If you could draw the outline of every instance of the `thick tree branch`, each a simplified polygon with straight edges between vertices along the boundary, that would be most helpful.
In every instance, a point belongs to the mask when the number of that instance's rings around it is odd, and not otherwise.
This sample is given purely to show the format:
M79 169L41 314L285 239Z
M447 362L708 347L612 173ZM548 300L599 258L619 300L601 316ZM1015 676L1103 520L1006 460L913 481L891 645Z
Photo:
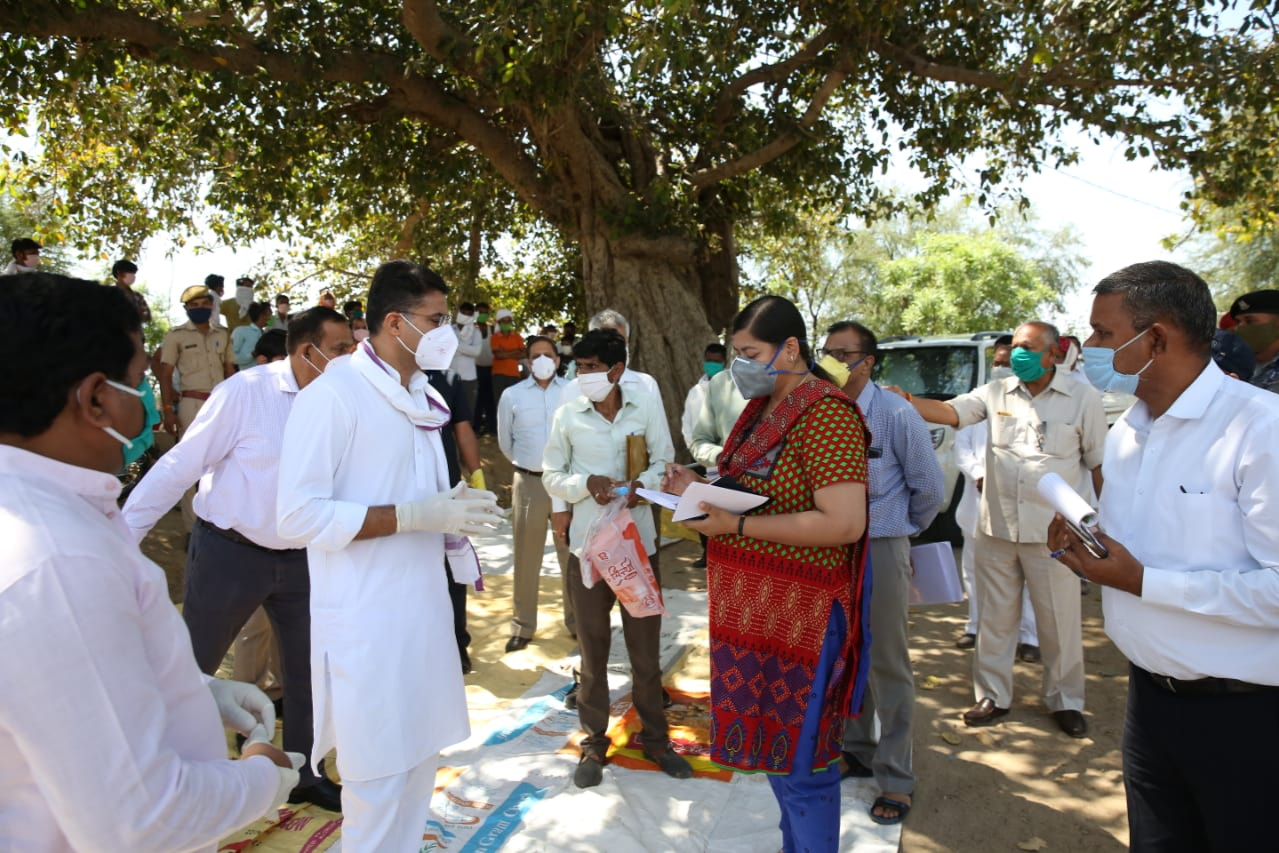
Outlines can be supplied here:
M527 204L553 218L564 215L562 206L542 179L536 164L511 135L491 122L484 114L430 77L405 73L402 62L390 55L373 52L326 52L319 62L256 46L233 46L191 42L182 29L102 4L83 10L64 2L28 3L0 0L0 29L11 34L46 38L67 37L92 42L118 42L126 49L153 62L208 73L240 72L246 75L265 75L275 82L292 83L338 82L386 88L386 106L423 120L466 141L485 157Z
M1150 88L1158 86L1172 85L1172 81L1160 79L1122 78L1102 79L1079 77L1070 73L1068 66L1060 65L1051 69L1037 79L957 66L939 64L882 38L872 41L872 50L915 75L940 82L956 83L976 88L1005 92L1020 92L1029 83L1074 90L1080 92L1092 92L1122 88Z
M821 32L790 57L782 61L753 68L731 81L718 96L711 114L712 121L719 127L725 126L740 109L740 99L749 88L759 84L784 80L801 66L815 59L834 42L834 34L828 29Z
M827 103L847 77L849 73L842 63L827 74L794 128L782 133L761 147L729 162L693 173L689 177L689 181L694 190L699 192L713 185L756 169L782 156L800 144L806 137L806 132L818 119Z

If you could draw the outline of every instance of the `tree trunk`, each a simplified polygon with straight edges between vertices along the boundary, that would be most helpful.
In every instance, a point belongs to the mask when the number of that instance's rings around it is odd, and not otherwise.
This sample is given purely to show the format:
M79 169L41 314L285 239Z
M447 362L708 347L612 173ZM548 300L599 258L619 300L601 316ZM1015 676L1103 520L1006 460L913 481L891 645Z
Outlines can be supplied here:
M580 236L586 304L590 314L608 307L623 313L631 325L628 366L653 375L660 387L673 441L681 454L684 444L679 434L685 395L700 376L705 346L719 339L708 320L706 308L702 301L704 265L697 263L705 257L693 240L671 237L613 236L600 229Z

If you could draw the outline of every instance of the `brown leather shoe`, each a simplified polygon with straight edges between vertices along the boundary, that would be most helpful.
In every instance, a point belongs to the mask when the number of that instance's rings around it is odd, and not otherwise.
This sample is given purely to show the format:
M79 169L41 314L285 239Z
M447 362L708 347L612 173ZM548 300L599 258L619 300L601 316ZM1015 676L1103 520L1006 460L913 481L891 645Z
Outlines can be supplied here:
M998 708L992 699L984 698L963 714L963 720L967 726L979 726L988 725L1009 713L1009 708Z
M1053 712L1053 717L1060 729L1071 737L1078 738L1087 737L1087 723L1081 712L1076 710L1061 710Z

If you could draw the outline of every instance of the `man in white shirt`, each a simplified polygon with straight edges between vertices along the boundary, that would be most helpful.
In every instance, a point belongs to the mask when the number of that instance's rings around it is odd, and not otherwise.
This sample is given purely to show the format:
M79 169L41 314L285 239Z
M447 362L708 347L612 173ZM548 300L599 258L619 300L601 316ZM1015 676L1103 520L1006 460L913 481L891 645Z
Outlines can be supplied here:
M968 726L990 725L1009 713L1013 696L1013 673L1023 583L1028 586L1037 621L1044 665L1043 699L1059 728L1071 737L1084 738L1088 727L1083 715L1085 682L1078 580L1054 562L1043 549L1053 511L1035 488L1043 474L1054 472L1079 489L1090 473L1096 492L1101 493L1101 459L1107 431L1101 397L1093 388L1060 375L1055 369L1059 334L1053 325L1034 320L1021 325L1014 333L1011 360L1014 377L992 382L944 402L902 393L927 421L959 428L986 419L991 427L979 513L977 584L981 622L974 661L975 704L962 717Z
M1064 565L1102 586L1106 632L1131 662L1123 748L1131 849L1138 852L1274 850L1274 769L1279 763L1279 495L1279 398L1261 389L1229 378L1209 359L1216 317L1211 291L1198 275L1168 262L1149 262L1123 268L1097 284L1084 356L1090 381L1103 388L1112 374L1137 378L1136 401L1107 436L1100 513L1107 559L1093 558L1058 517L1049 531L1048 546Z
M681 422L681 433L686 446L691 447L693 439L693 429L700 414L706 395L706 390L712 378L725 369L727 351L725 345L718 343L712 343L707 346L704 352L703 374L686 395Z
M542 458L551 424L566 382L557 376L559 358L554 342L547 337L535 336L528 341L526 349L532 375L509 389L498 402L497 428L499 447L514 467L512 494L514 549L513 621L506 651L511 652L525 648L536 631L538 594L545 543L552 510L551 500L542 483ZM576 633L571 599L567 586L567 548L563 539L555 536L554 545L560 569L565 624L572 636Z
M276 528L276 495L284 429L296 395L322 373L330 360L349 354L354 344L345 317L330 309L314 308L296 315L288 328L288 359L236 374L216 387L182 439L153 466L134 489L122 513L138 543L193 484L201 484L194 500L196 521L186 559L183 614L198 665L206 674L214 675L238 633L261 606L275 631L261 631L263 645L278 641L284 681L284 748L309 755L313 739L311 687L310 587L305 549L281 537ZM340 810L340 787L306 767L292 800L311 802L333 811ZM237 664L241 654L257 658L257 649L237 647Z
M674 461L666 418L652 396L620 385L626 359L625 339L610 328L590 331L573 347L582 395L557 409L541 464L546 492L573 505L569 543L579 561L570 565L568 582L574 605L582 658L577 703L581 726L586 733L574 782L580 789L600 784L608 750L609 694L607 667L611 637L611 610L617 598L603 580L587 589L581 579L580 560L587 528L622 485L629 488L628 506L636 506L636 487L658 488L667 463ZM641 737L645 756L674 778L688 778L692 772L687 762L669 747L659 656L661 619L657 616L635 618L623 609L622 625L632 669L633 697L642 724ZM627 438L642 435L648 448L648 467L633 481L626 479ZM655 551L656 537L652 513L641 510L632 513L647 553Z
M465 537L501 519L493 493L450 486L440 430L450 422L450 411L423 371L448 369L456 347L443 280L433 271L405 261L391 261L376 269L369 292L367 318L370 335L349 358L339 360L297 395L285 429L277 501L278 530L281 537L306 547L311 580L312 692L315 715L314 763L336 746L343 785L343 849L349 853L406 853L419 849L428 814L440 749L466 738L470 732L445 567L446 550L457 582L478 581L478 560Z
M204 677L195 664L186 630L169 598L164 572L140 553L117 509L123 452L149 424L139 394L147 362L137 310L119 289L52 275L20 275L0 289L0 352L8 366L0 379L0 608L0 846L8 850L214 850L219 839L275 811L299 779L292 760L267 742L275 727L270 700L253 686ZM239 761L228 761L223 722L250 736Z
M613 309L605 309L592 316L589 322L589 330L608 329L616 332L622 337L628 348L627 355L629 360L630 325L625 317ZM664 411L664 405L659 385L653 377L646 373L626 367L623 372L618 385L632 386L655 398ZM578 382L576 377L565 385L560 402L564 403L582 396Z
M474 303L464 302L459 307L455 319L455 328L458 340L458 346L451 368L457 375L466 401L468 412L473 413L468 416L473 421L478 391L478 379L476 359L480 354L484 342L476 323Z

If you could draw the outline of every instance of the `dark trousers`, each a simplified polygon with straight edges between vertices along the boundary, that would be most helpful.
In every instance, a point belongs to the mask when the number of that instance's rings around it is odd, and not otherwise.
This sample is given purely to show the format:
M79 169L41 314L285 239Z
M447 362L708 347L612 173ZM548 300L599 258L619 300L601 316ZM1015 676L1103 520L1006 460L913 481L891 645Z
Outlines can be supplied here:
M577 698L580 723L587 736L582 743L582 750L604 757L609 744L606 734L609 718L610 701L607 671L611 642L611 612L617 597L601 578L590 590L582 584L580 560L570 554L567 567L570 593L573 599L581 661ZM634 618L623 608L622 613L623 634L632 670L633 701L642 724L641 739L646 749L656 754L662 753L668 746L668 729L663 703L660 659L661 616ZM653 567L660 585L660 576Z
M183 617L189 631L197 664L206 674L214 675L240 629L260 605L271 621L279 648L284 691L284 714L283 749L309 757L301 771L301 786L316 782L309 760L313 741L313 719L310 651L309 573L305 550L271 551L232 541L200 519L194 525L185 574Z
M495 400L500 400L501 395L509 388L519 383L522 378L494 374L491 379L493 387L493 396Z
M1220 853L1277 849L1273 819L1275 767L1279 767L1279 688L1263 692L1201 696L1172 693L1156 685L1142 669L1131 666L1123 744L1123 761L1130 831L1130 849L1136 853Z
M489 432L496 433L496 405L493 384L493 375L491 366L477 366L476 400L472 413L472 425L477 433Z
M467 614L466 610L468 590L468 585L455 582L450 565L446 557L445 564L449 593L453 615L454 632L459 652L466 652L471 641L471 637L467 629Z

